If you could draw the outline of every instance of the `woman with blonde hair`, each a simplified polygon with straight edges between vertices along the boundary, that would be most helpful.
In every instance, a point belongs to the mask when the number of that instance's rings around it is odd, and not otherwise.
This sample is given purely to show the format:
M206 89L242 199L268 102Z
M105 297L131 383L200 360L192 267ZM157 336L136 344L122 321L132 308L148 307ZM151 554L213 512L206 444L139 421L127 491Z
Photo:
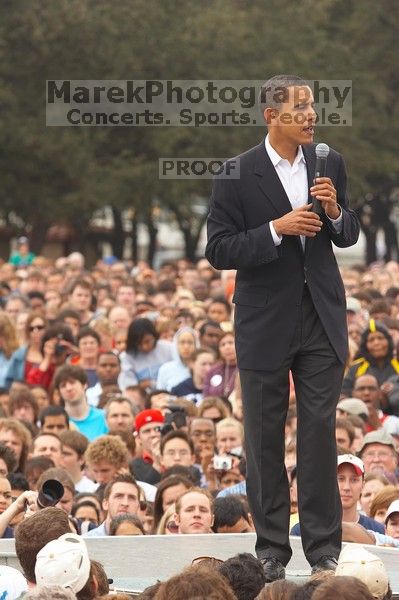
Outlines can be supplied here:
M0 316L0 387L5 387L5 377L10 361L12 355L19 346L15 326L7 314L1 311Z

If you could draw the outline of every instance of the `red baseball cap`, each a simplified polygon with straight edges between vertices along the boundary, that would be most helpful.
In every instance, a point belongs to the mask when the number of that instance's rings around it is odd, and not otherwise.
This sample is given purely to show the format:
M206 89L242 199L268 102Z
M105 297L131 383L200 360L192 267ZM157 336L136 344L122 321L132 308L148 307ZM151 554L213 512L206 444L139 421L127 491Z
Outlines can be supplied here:
M138 433L142 427L147 424L153 422L164 423L165 420L163 414L159 410L155 409L148 409L142 411L138 413L135 419L135 429Z

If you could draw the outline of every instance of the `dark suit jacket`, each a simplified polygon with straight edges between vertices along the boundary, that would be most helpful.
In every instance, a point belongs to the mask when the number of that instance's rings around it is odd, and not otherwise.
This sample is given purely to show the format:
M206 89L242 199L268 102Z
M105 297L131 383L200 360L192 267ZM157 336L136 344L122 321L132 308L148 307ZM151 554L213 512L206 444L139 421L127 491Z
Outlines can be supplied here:
M348 247L356 243L359 233L357 216L349 209L346 191L346 175L343 158L332 149L328 157L326 175L332 179L343 214L342 232L338 235L324 213L322 230L313 238L307 238L304 252L299 236L283 236L281 245L275 247L268 223L293 210L263 142L239 156L240 179L224 178L222 174L215 177L208 220L208 239L205 256L216 269L237 269L236 286L233 301L236 305L235 321L238 362L240 369L273 370L278 368L286 356L292 339L300 308L304 284L306 280L319 316L331 343L340 361L345 362L347 355L347 337L345 292L332 247L332 242L339 247ZM315 145L303 146L308 173L308 181L312 183L315 167Z

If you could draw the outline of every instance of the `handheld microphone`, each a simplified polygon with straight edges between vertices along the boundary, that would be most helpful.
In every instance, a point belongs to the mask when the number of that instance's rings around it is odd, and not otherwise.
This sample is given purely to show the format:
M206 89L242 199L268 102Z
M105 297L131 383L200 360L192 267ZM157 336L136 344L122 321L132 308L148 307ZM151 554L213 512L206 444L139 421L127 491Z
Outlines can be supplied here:
M316 162L315 173L313 183L314 184L316 183L316 179L320 177L325 177L327 161L327 159L330 149L328 145L324 143L317 144L315 149L316 157ZM313 211L320 215L323 211L319 200L313 197Z

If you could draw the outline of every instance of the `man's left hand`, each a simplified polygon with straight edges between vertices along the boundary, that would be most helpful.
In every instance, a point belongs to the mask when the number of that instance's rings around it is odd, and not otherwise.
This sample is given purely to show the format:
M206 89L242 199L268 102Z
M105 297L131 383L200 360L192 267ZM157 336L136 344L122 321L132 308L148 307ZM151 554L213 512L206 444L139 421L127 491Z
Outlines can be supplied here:
M337 202L337 193L330 178L326 177L321 177L316 179L316 184L309 189L312 196L319 200L322 207L329 218L333 220L337 219L341 215L341 210Z

